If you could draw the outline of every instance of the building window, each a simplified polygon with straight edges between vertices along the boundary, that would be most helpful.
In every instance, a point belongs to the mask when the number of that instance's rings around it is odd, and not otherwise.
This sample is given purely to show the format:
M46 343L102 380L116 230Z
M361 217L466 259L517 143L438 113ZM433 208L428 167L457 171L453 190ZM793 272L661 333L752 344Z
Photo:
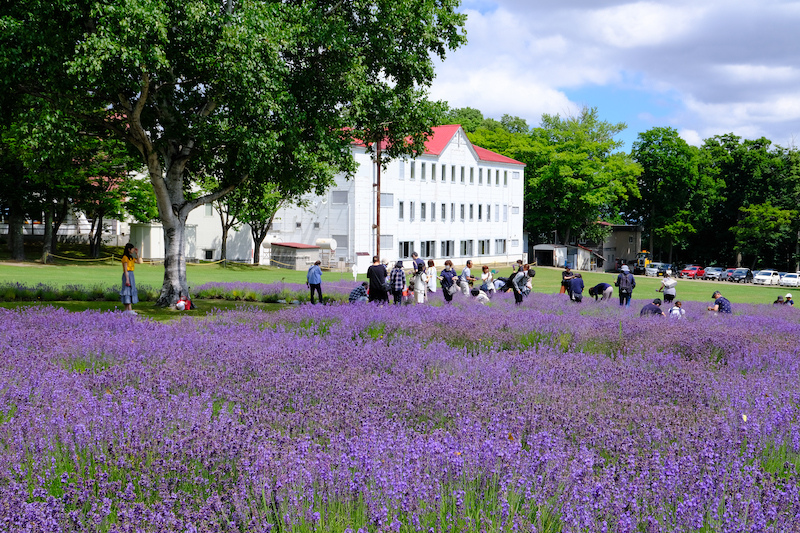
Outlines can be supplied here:
M631 235L629 238L629 243L631 243L631 245L634 241L633 237Z
M441 217L440 217L443 222L446 221L446 205L447 204L443 203L441 205Z
M296 227L297 229L301 229L302 227L302 223L300 222L296 222Z
M519 214L520 208L517 206L512 206L511 214L515 215Z
M503 222L507 222L508 220L508 206L509 205L505 204L503 206Z
M508 242L504 239L496 239L495 242L495 253L496 255L505 254L506 252L506 242Z
M435 164L431 164L431 181L434 182L435 182L436 178L436 166Z
M404 218L404 202L402 201L398 201L398 220L402 221Z
M213 260L214 254L214 250L211 250L208 249L204 250L204 259L207 260Z
M213 214L213 208L212 204L208 203L206 203L205 205L204 203L205 216L209 217L214 215Z
M455 220L455 204L453 203L452 202L450 206L451 218L451 222L454 222Z
M393 235L389 235L381 234L381 238L380 249L385 250L390 250L394 248L393 241ZM337 242L337 248L338 246L338 240Z
M314 222L313 224L313 228L315 229L319 229L320 227L320 223L318 222Z
M420 205L420 219L423 221L427 220L426 219L426 209L427 205L425 202L421 202Z
M425 162L421 162L420 167L420 178L421 182L426 180L426 164Z
M441 181L444 182L446 181L446 166L447 165L443 164L441 166Z
M432 201L430 205L431 221L435 221L436 219L436 212L435 205L437 205L433 202Z
M484 240L478 240L478 248L477 255L490 255L490 242L489 238Z
M474 204L470 204L469 207L469 220L472 221L474 220Z
M415 218L415 206L413 201L409 201L409 220L413 222Z
M404 174L405 168L404 162L405 161L401 160L398 162L399 176L399 180L404 180L405 176Z
M456 167L457 166L453 165L451 167L451 183L455 183L456 179Z
M499 186L500 182L500 171L498 170L496 170L495 175L495 186Z
M410 164L410 180L415 180L416 161L411 161Z
M330 235L336 241L337 247L337 251L341 252L342 251L347 251L349 248L349 240L348 235ZM383 234L381 237L383 241Z
M512 179L519 179L520 177L520 172L516 171L515 171L513 172L512 173Z
M500 213L499 208L499 204L495 204L495 222L499 222L499 215Z
M420 257L425 257L430 258L435 256L435 241L421 241Z
M513 239L511 242L511 245L512 249L515 249L519 247L520 243L521 242L517 239Z
M472 167L470 167L470 177L469 182L471 185L474 184L474 168Z
M504 171L504 186L507 186L508 184L508 171Z
M478 177L478 185L482 185L483 183L483 169L481 168L479 168Z
M410 258L410 257L414 250L413 247L413 241L399 241L399 258L402 259Z
M460 180L462 184L465 184L465 167L461 166L463 167L460 167Z
M440 246L441 252L440 257L446 258L449 257L453 257L454 253L454 240L448 240L446 241L442 241Z
M486 209L486 218L488 222L491 222L491 205L489 204L487 204Z
M331 191L331 204L348 204L348 191ZM382 199L382 205L383 203L383 197Z
M478 204L478 221L482 221L482 216L483 208L482 204Z
M465 221L465 204L460 204L460 219L462 222Z
M381 204L381 208L394 208L394 197L393 193L381 193L380 198Z
M462 257L471 257L473 254L473 240L461 240L460 243L460 252Z

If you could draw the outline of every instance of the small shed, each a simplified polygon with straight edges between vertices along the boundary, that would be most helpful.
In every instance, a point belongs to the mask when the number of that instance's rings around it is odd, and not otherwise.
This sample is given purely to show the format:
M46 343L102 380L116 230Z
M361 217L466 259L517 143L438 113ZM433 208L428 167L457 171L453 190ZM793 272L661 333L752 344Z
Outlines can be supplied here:
M533 247L535 261L537 265L542 266L563 267L567 262L567 247L563 245L545 244L538 244Z
M312 264L320 259L320 246L288 242L274 242L271 244L270 265L293 270L305 270Z

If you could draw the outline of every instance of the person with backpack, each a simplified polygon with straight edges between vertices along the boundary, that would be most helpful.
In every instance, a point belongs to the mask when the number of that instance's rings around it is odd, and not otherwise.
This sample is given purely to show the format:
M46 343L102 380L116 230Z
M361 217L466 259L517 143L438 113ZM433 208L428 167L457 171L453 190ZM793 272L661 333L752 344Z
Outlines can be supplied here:
M367 269L367 277L369 281L369 285L368 298L370 302L375 301L388 303L388 294L386 280L388 273L386 268L380 261L377 255L373 257L373 264Z
M630 307L631 302L632 292L636 285L635 279L633 275L630 271L628 265L622 265L620 269L621 271L617 278L615 285L618 289L620 306Z
M682 301L675 301L673 307L669 311L669 318L676 319L682 319L685 317L686 311L682 309Z

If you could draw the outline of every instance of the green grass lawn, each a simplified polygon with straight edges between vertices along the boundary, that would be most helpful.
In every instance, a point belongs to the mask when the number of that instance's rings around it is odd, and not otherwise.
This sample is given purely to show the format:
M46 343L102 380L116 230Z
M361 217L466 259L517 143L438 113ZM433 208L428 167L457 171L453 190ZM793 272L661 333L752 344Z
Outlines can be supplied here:
M66 264L44 265L37 263L16 263L0 260L0 283L19 283L27 285L42 283L57 286L74 285L115 287L121 283L121 267L118 263L90 264ZM305 283L306 273L266 266L230 264L226 267L216 264L187 265L187 278L190 287L196 287L208 282L248 282L269 283L279 281L294 283ZM784 287L767 287L721 282L694 280L680 280L677 289L678 299L689 301L710 301L713 290L720 290L731 302L771 304L778 296L793 291ZM542 267L537 267L534 282L534 292L558 292L560 285L561 269ZM138 285L162 286L164 272L163 265L142 264L136 266L136 279ZM637 284L633 297L639 299L660 297L656 290L660 285L660 279L636 276ZM606 273L582 272L586 288L601 282L613 283L617 274ZM323 272L323 281L352 280L351 272ZM510 274L511 268L494 268L499 271L495 276L506 276ZM480 273L480 264L477 260L472 274ZM96 308L101 308L114 302L97 302ZM152 307L147 304L140 304L137 309ZM359 274L359 280L366 280L365 274Z

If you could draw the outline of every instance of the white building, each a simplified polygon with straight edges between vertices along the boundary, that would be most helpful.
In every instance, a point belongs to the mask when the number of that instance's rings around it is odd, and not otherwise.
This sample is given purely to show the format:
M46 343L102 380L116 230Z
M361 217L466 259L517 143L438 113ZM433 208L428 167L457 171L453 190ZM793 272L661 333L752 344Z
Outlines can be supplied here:
M511 263L523 258L523 240L524 164L491 151L472 145L460 125L437 126L426 144L426 152L413 160L393 160L381 173L380 257L392 260L409 258L413 250L423 258L436 260L439 267L446 258L459 265L471 258L477 264ZM248 226L230 232L227 244L229 260L251 262L254 253L260 253L261 264L269 264L271 243L290 243L320 246L322 262L334 269L345 270L357 263L359 272L365 272L376 250L376 199L377 167L361 144L351 147L358 166L353 179L347 180L342 175L324 195L307 197L308 207L289 206L279 211L261 250L255 250ZM209 204L192 211L187 220L187 260L220 260L221 226L218 213ZM130 224L131 241L139 245L144 257L155 259L164 258L163 232L158 224Z
M391 261L408 258L414 250L424 259L433 258L439 266L446 258L458 265L471 258L476 264L513 262L523 257L524 164L491 151L472 145L459 124L434 127L434 135L427 141L425 153L412 160L393 160L381 173L380 256ZM376 200L377 166L368 155L364 146L354 146L353 151L358 167L353 179L337 178L336 183L322 196L311 196L308 208L288 207L280 210L266 242L291 242L322 245L333 240L337 246L330 253L330 267L344 269L357 262L359 272L364 272L376 251Z

